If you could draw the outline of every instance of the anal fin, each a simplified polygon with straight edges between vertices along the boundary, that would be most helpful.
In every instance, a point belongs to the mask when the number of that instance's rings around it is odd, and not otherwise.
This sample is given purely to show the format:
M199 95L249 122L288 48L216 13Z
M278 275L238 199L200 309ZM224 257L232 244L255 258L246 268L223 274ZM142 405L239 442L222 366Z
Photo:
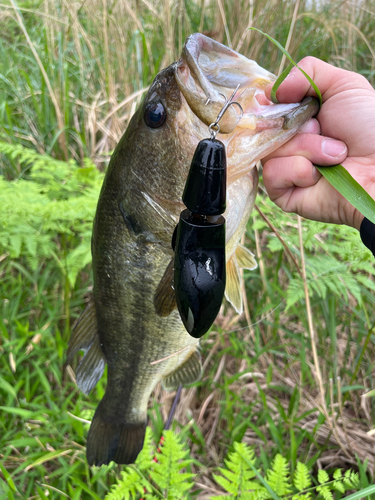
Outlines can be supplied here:
M240 244L239 244L235 252L236 257L239 268L243 268L245 269L252 270L256 269L258 265L255 259L255 258L254 254L244 246Z
M154 300L154 304L155 310L158 316L165 317L171 314L171 313L177 306L175 295L175 292L173 288L174 266L174 259L173 257L165 272L159 284L155 293Z
M230 302L235 309L238 314L241 314L243 309L243 303L241 289L241 281L240 276L239 267L237 263L236 254L233 254L227 263L226 268L226 282L225 295L226 299Z
M88 394L96 384L101 377L105 367L106 360L100 345L100 342L97 330L97 324L95 304L93 300L91 300L74 326L71 337L69 341L66 364L70 364L74 356L81 350L85 352L84 356L76 371L76 376L77 384L83 393Z
M169 390L176 390L181 385L187 385L196 382L201 377L202 373L202 367L201 356L198 350L195 350L188 359L183 362L178 368L166 376L162 380L162 385L164 389Z

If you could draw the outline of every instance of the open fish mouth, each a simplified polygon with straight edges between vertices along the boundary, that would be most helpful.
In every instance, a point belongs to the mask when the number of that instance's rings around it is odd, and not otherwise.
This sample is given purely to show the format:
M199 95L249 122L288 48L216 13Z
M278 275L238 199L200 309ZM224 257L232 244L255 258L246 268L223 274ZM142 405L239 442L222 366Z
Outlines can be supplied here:
M207 126L214 122L225 103L225 97L229 98L235 88L240 85L235 99L243 109L242 118L236 105L230 106L220 121L220 134L230 134L225 140L227 144L229 157L232 151L237 157L249 157L250 150L253 164L290 139L304 123L318 112L319 106L315 98L306 98L301 103L283 104L273 104L265 96L264 91L267 85L275 81L276 77L253 61L221 44L201 34L195 33L187 39L183 48L181 59L175 64L175 77L180 90L194 114ZM228 182L232 182L249 170L248 160L245 167L237 166L234 171L228 170ZM231 133L236 129L235 135Z

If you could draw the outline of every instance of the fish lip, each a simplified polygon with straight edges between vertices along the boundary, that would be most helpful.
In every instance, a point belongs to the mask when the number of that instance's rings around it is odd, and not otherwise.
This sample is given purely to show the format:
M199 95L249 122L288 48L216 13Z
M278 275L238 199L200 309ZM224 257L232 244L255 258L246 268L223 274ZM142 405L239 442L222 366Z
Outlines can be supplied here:
M293 128L302 126L302 124L306 122L306 119L311 118L316 115L319 111L320 106L318 100L313 97L306 97L302 102L287 114L284 116L283 130L289 130Z

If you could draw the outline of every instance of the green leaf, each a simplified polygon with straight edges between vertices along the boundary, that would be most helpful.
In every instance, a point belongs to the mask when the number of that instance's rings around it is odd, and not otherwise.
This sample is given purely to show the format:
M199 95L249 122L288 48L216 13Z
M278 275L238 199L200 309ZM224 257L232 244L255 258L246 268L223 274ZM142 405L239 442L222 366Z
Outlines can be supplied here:
M369 220L375 224L375 202L363 188L363 187L358 184L344 167L341 164L328 167L315 166L319 171L332 186L339 192L361 213Z

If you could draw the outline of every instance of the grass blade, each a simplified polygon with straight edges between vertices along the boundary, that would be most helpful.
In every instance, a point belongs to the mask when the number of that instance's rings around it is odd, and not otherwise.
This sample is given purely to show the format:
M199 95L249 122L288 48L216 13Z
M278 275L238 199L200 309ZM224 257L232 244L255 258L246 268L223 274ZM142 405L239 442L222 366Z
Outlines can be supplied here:
M278 102L276 95L278 89L281 84L288 75L294 66L291 62L286 69L280 74L273 86L271 92L271 99L273 103L277 104Z
M70 449L66 449L68 450L58 450L46 453L41 457L25 468L25 471L27 471L34 467L42 464L48 461L50 461L54 459L68 454L72 452L74 450Z
M367 498L370 494L375 493L375 485L372 485L368 487L348 496L343 498L343 500L360 500L364 498Z
M338 191L359 211L368 219L375 224L375 202L363 188L357 183L346 169L341 165L337 165L333 166L327 167L316 166L319 171L334 188Z

